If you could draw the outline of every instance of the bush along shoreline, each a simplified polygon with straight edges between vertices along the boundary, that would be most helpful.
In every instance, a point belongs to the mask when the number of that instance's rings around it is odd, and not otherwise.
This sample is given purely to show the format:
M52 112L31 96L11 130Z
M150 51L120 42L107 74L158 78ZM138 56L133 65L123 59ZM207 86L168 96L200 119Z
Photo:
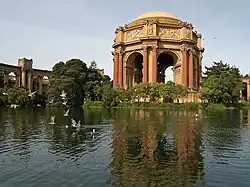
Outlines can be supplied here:
M240 104L236 105L233 107L229 107L223 104L209 103L211 104L197 103L188 102L186 103L174 103L154 102L128 102L120 103L116 106L109 107L105 106L104 102L102 101L89 101L84 103L84 108L118 108L116 109L123 108L128 108L147 109L164 109L175 110L179 109L184 110L196 110L200 109L215 110L219 110L238 109L250 109L250 102L243 102Z

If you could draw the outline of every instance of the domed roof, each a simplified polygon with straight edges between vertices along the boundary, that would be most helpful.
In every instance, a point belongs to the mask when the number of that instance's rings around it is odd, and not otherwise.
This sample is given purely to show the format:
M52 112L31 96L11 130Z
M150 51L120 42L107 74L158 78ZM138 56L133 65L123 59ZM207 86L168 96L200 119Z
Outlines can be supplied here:
M135 21L140 19L149 18L154 18L158 17L171 18L178 20L179 20L177 17L169 13L165 12L148 12L146 13L145 13L139 16L135 19Z

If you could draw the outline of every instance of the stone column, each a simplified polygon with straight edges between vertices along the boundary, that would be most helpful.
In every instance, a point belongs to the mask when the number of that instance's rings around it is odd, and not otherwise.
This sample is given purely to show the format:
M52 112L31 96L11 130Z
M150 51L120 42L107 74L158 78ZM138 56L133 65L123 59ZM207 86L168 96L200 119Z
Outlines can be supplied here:
M189 87L192 88L193 88L194 84L194 69L193 65L194 67L193 58L193 51L191 48L189 51L189 65L188 63L189 69Z
M152 46L152 76L151 74L152 78L152 82L155 83L157 82L157 46Z
M22 69L21 75L22 81L21 79L22 87L26 88L26 72L23 70Z
M148 55L147 46L144 46L143 49L143 82L148 82Z
M42 77L38 77L38 94L41 95L42 95L43 83L43 78Z
M200 54L198 58L198 87L200 87L202 82L202 54Z
M118 64L119 68L118 73L119 71L118 76L118 85L122 87L123 85L123 54L120 50L118 57L119 65Z
M32 86L33 83L32 78L32 74L29 70L28 75L28 83L27 87L30 93L31 91L32 93L33 84Z
M8 86L9 80L9 72L4 72L4 85L7 86Z
M182 59L181 70L182 84L185 86L187 86L187 52L186 47L183 46L181 50L182 54Z
M15 84L16 87L20 87L20 79L21 81L20 77L21 77L20 73L15 73L16 77Z
M247 101L250 101L250 83L247 83Z
M119 53L115 52L114 59L114 70L113 81L113 85L116 86L117 86L118 82L118 75L119 63L118 54Z

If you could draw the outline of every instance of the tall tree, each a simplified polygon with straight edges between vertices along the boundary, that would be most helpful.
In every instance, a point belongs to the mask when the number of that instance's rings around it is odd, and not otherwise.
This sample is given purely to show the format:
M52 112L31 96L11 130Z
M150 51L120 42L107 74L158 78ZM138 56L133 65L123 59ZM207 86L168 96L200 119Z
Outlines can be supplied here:
M210 67L205 67L206 69L206 73L205 71L206 78L200 91L201 99L206 100L209 102L214 103L220 103L228 105L237 104L240 98L240 90L243 88L243 84L241 80L241 77L239 69L234 66L230 66L230 65L221 61L219 62L214 62L212 66Z
M62 103L62 100L60 96L61 92L64 91L67 93L66 97L67 103L74 106L78 106L83 105L85 94L87 88L86 83L87 85L88 75L88 69L85 63L79 59L73 59L69 60L66 63L62 62L56 63L52 70L52 77L50 82L49 95L49 99L54 99L54 102L57 102Z

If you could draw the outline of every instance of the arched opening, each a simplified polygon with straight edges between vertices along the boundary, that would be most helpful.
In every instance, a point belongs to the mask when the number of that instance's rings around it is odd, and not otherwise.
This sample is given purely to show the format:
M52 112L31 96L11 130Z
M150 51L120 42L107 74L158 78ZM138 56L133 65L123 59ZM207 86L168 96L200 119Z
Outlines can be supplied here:
M168 81L174 81L174 65L175 65L177 60L177 56L174 54L170 52L163 52L158 56L157 61L157 82L162 83L166 83Z
M43 78L43 84L48 85L49 81L49 80L48 76L43 76L42 80Z
M11 88L15 86L16 84L16 74L14 72L10 72L8 75L8 84L7 82L8 87L12 87Z
M43 82L42 87L42 92L43 94L47 93L49 85L49 77L47 76L43 76L42 81L43 79L42 84Z
M243 86L242 93L242 99L247 100L248 99L247 96L247 83L243 82L244 88Z
M126 84L127 88L130 88L139 83L142 82L143 78L143 55L141 53L135 52L136 53L132 53L128 58L126 62L126 80Z

